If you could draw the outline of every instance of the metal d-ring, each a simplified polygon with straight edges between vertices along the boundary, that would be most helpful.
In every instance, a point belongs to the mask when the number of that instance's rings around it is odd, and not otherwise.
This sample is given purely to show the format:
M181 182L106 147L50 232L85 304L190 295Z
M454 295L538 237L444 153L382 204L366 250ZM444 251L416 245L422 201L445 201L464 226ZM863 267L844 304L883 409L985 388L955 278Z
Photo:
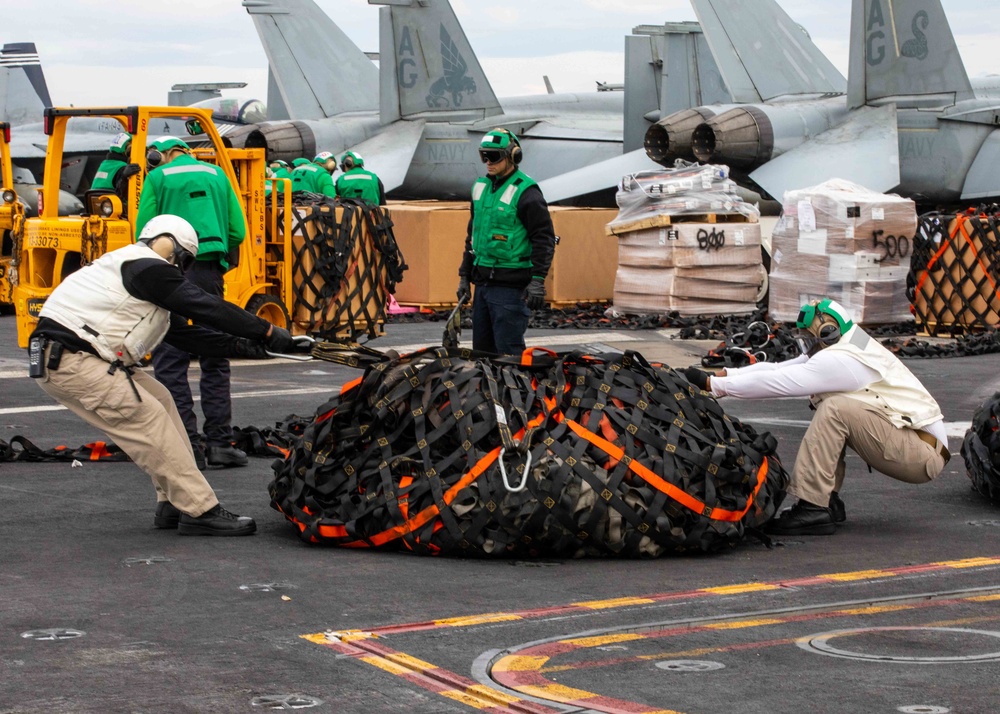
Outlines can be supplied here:
M517 487L512 487L509 481L508 476L503 460L506 448L502 446L498 458L500 470L505 488L511 493L518 493L526 489L528 476L530 469L532 456L530 449L527 452L522 478L520 483Z

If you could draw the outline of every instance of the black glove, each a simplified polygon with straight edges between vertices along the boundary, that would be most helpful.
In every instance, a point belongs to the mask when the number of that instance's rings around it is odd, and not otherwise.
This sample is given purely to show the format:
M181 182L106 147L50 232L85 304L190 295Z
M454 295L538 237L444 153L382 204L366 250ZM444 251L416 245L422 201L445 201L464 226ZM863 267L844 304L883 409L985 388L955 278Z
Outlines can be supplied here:
M120 181L125 181L141 172L141 168L139 164L133 163L129 163L121 169L118 177Z
M459 303L465 303L471 296L471 290L469 277L466 275L459 275L460 279L457 291L456 293Z
M708 386L710 375L706 372L693 366L685 369L682 372L686 379L693 385L704 391L708 390Z
M232 345L231 354L232 357L254 359L270 359L271 357L267 353L265 346L261 343L257 341L245 338L235 338Z
M294 345L293 339L289 331L283 328L272 325L270 336L265 338L264 343L268 351L276 353L286 353L291 351Z
M240 250L240 246L237 245L229 249L226 259L229 265L229 270L233 269L237 267L239 263Z
M544 279L537 277L533 277L531 281L527 286L524 291L523 297L528 308L532 310L537 310L543 308L545 304L545 292Z

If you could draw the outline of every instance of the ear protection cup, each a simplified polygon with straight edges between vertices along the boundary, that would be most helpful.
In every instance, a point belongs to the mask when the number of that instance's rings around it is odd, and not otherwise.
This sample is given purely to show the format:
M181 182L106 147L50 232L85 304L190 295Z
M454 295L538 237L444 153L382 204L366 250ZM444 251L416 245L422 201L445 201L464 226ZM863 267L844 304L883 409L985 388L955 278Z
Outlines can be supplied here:
M825 346L830 346L837 343L841 339L842 335L840 327L838 325L830 324L825 324L820 327L818 338L821 343Z
M346 154L341 163L340 167L342 172L346 172L354 167L354 163L352 158Z
M516 143L516 139L512 140L515 142L511 148L509 154L512 161L515 165L519 165L522 159L522 152L520 146Z

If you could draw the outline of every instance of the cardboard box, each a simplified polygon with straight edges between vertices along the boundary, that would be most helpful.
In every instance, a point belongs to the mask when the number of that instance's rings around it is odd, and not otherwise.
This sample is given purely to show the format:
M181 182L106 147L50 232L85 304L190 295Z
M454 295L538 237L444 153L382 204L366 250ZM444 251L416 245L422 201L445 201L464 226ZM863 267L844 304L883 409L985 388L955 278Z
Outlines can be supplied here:
M663 313L676 311L683 315L709 314L713 315L740 314L753 311L757 307L755 302L763 280L763 267L759 265L736 268L730 267L667 268L619 266L616 276L614 299L615 310L627 314Z
M640 267L749 266L761 264L761 233L759 223L714 224L700 223L681 223L666 227L644 229L619 235L619 265Z
M397 242L409 267L396 289L395 300L401 304L436 305L453 305L470 214L468 202L421 201L389 203ZM562 302L611 300L614 287L614 272L617 265L618 247L616 239L605 236L605 225L617 212L613 209L576 208L552 206L550 210L554 231L560 238L546 282L546 300Z
M554 206L550 208L554 231L560 240L556 248L552 264L546 280L546 300L558 302L587 301L607 301L613 298L619 250L617 238L605 235L605 226L617 213L616 209L564 207Z
M399 304L455 304L459 270L462 259L470 214L468 202L421 201L417 202L390 202L388 207L394 224L394 234L408 268L397 286L394 297Z

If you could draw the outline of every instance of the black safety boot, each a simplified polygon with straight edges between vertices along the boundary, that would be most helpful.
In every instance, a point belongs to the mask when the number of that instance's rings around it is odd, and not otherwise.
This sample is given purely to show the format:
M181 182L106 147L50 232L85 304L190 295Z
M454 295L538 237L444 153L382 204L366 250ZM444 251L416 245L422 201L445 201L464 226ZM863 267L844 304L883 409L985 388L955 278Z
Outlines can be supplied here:
M242 467L248 464L247 454L243 451L232 446L208 446L206 453L206 457L208 468L215 469L230 467Z
M776 535L827 535L835 533L835 525L831 509L800 500L792 508L784 512L765 526L765 533Z
M154 527L160 529L173 529L177 528L181 514L179 510L168 501L158 501L154 517Z
M181 535L238 536L253 534L256 530L256 524L252 518L231 513L218 504L214 507L197 518L182 513L179 520L178 531Z
M844 502L839 496L838 491L832 491L829 502L829 507L834 523L842 523L846 521L846 510Z

